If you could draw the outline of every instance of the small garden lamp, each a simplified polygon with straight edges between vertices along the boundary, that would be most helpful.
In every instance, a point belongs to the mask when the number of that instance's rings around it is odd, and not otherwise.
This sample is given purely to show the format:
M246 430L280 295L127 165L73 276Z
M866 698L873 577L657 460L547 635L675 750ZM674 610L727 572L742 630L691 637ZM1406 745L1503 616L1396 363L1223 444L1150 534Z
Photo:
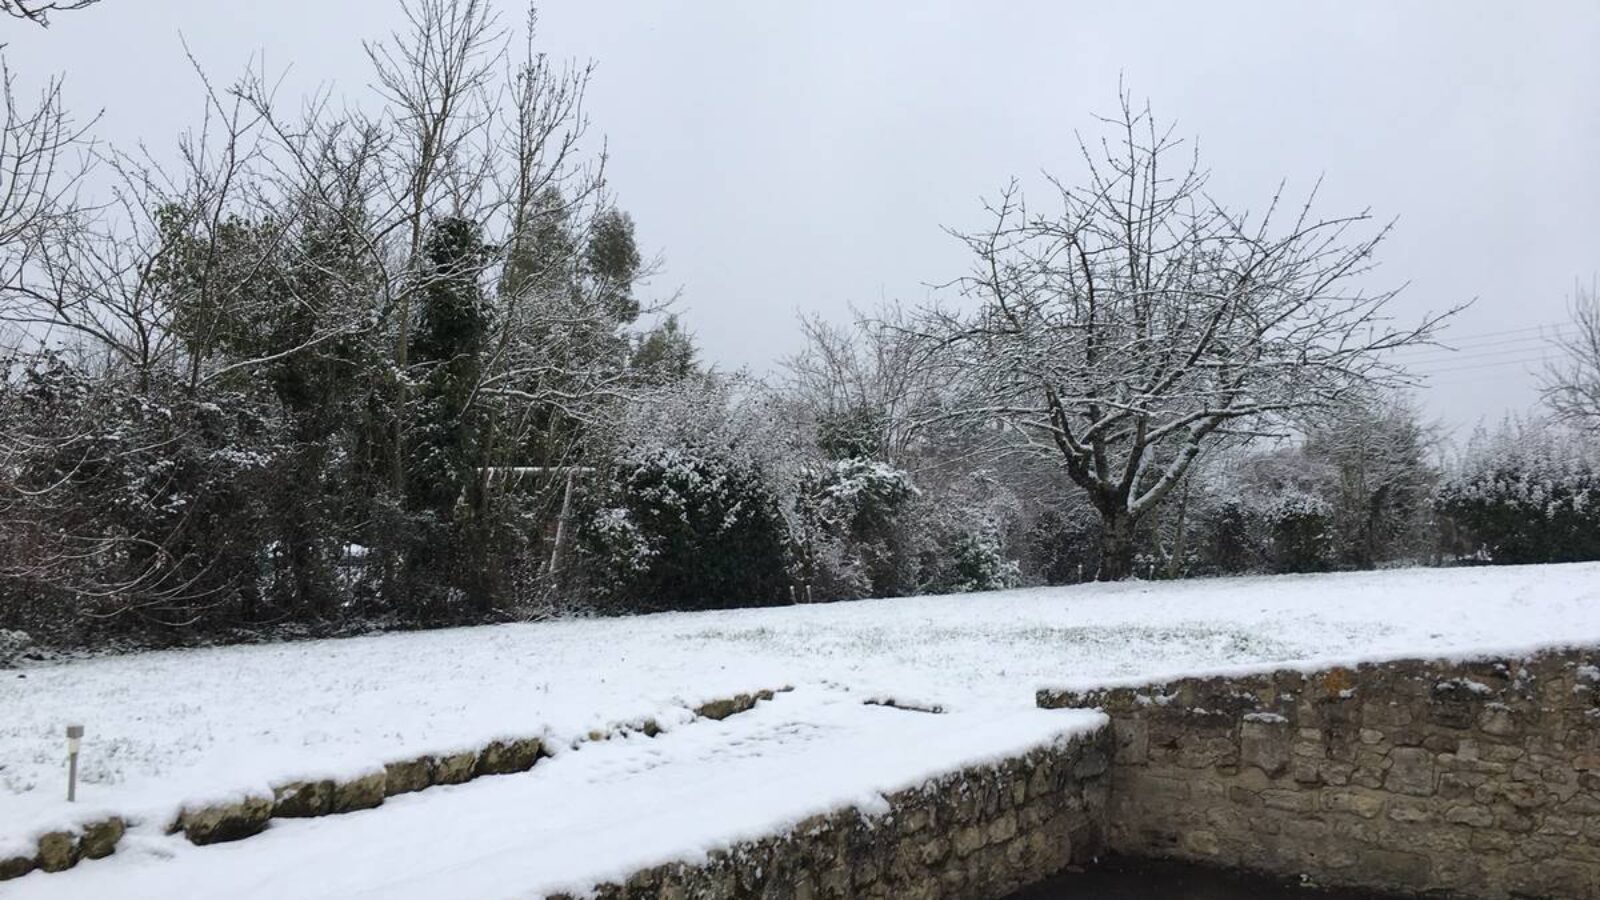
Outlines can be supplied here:
M67 798L69 802L75 802L76 786L78 767L78 758L84 729L83 725L68 725L66 731L69 759L69 781Z

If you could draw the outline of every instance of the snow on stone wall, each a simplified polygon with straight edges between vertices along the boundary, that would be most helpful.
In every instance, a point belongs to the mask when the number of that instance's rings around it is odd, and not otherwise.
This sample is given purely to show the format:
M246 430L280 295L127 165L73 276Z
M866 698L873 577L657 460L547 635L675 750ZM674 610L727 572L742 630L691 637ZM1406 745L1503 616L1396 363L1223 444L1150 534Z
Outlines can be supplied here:
M1089 862L1103 851L1110 732L1105 728L1003 761L971 767L887 796L887 809L865 812L856 806L810 819L785 832L713 852L703 863L673 863L640 872L622 882L599 885L590 895L601 900L802 900L998 900L1074 865Z

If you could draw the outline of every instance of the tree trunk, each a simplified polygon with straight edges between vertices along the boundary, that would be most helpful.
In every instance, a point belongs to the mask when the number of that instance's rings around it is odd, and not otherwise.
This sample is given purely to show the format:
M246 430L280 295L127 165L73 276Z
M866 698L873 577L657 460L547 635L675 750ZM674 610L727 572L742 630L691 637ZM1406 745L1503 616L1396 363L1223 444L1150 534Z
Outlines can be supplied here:
M1187 478L1184 483L1184 488L1178 499L1177 516L1173 544L1165 564L1165 577L1172 579L1181 578L1186 551L1187 527L1187 508L1190 496L1190 482Z
M569 468L567 472L561 506L557 519L552 549L548 563L548 574L553 581L560 576L565 542L571 516L572 502L574 486L574 472Z
M1101 581L1122 581L1134 574L1135 532L1136 519L1123 509L1109 512L1102 511L1102 525L1100 539L1100 561L1097 579Z
M1387 499L1388 486L1377 488L1368 500L1361 544L1363 557L1359 562L1360 568L1365 569L1376 568L1379 554L1379 529Z

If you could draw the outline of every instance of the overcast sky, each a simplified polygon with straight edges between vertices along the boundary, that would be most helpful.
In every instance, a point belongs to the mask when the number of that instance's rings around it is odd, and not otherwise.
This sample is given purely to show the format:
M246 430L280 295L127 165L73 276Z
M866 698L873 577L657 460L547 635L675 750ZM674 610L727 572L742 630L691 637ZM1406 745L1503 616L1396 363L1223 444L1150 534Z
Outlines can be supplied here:
M849 305L928 298L926 286L961 274L968 260L940 227L980 225L980 201L1015 175L1034 183L1041 169L1076 176L1075 133L1115 107L1118 80L1200 144L1215 194L1236 207L1260 206L1281 178L1305 189L1321 175L1326 213L1372 211L1399 224L1380 257L1384 282L1407 285L1395 312L1407 317L1477 299L1450 329L1461 352L1416 354L1417 369L1435 373L1424 399L1435 416L1456 427L1534 402L1540 326L1560 326L1575 284L1600 272L1600 3L1594 2L1087 3L1047 2L612 2L554 0L541 4L540 46L555 57L596 60L591 115L611 144L611 186L637 221L642 242L666 261L653 293L683 292L680 310L711 362L764 369L798 347L794 318L801 310L844 319ZM10 63L26 78L64 72L72 105L86 113L103 108L102 138L167 147L200 110L195 78L182 56L181 33L207 69L223 81L260 53L271 70L292 66L291 91L329 82L358 97L369 82L360 43L397 25L397 0L105 0L96 8L60 16L48 32L0 21Z

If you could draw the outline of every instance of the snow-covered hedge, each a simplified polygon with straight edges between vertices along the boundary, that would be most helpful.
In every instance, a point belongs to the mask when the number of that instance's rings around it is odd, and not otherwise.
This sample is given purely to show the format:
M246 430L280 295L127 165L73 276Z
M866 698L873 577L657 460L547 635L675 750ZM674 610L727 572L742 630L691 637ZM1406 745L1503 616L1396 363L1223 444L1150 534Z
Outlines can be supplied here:
M1447 549L1459 557L1498 563L1567 562L1600 559L1600 452L1589 438L1540 421L1508 422L1493 434L1479 433L1435 497L1435 508L1443 523Z

